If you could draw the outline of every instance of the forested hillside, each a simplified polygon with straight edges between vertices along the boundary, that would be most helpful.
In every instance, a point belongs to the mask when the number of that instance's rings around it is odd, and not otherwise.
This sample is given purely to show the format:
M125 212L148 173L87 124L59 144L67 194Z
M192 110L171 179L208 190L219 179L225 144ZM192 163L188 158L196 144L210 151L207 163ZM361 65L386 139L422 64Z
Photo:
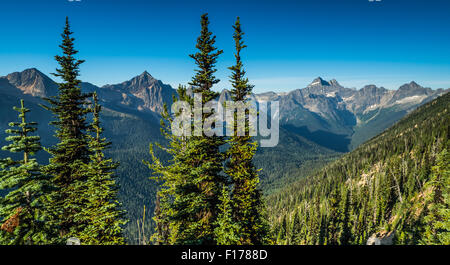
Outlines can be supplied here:
M268 201L271 220L279 244L364 244L373 233L383 236L394 230L394 244L450 244L449 202L450 174L448 146L450 119L449 111L450 101L450 94L448 93L416 109L395 125L329 165L313 176L302 179L278 193L270 196Z
M328 163L339 157L342 153L331 150L315 143L298 134L292 132L280 126L280 140L277 146L270 148L258 148L254 159L256 167L261 169L260 174L261 182L261 186L266 195L277 191L301 178L305 177L314 173Z

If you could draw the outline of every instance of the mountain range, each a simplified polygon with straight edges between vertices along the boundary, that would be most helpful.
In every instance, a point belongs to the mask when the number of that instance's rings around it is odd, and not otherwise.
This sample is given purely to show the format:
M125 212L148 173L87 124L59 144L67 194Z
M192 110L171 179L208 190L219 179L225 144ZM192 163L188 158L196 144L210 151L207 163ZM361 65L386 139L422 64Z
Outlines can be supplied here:
M448 91L443 89L434 90L420 86L414 81L400 86L398 90L391 90L373 85L367 85L358 90L341 86L335 79L328 81L318 77L304 88L282 93L267 92L253 95L253 99L258 101L267 100L278 100L280 104L280 124L288 130L304 137L324 147L341 152L348 151L387 128L410 111ZM96 91L105 107L119 112L153 116L157 118L162 110L164 103L171 104L172 96L177 93L172 87L155 78L145 70L143 73L119 84L105 85L101 87L85 82L80 85L85 92ZM20 72L16 72L0 77L0 93L12 96L23 96L30 100L56 95L58 84L34 67ZM229 99L229 90L223 90L220 96L221 100Z
M263 170L260 174L262 186L266 193L270 193L300 178L310 174L343 153L351 150L391 126L405 115L419 106L449 91L442 89L434 90L423 87L414 82L402 85L398 90L391 90L373 85L368 85L358 90L341 86L335 79L327 81L317 77L307 87L283 93L268 92L259 94L254 94L250 97L256 101L275 100L280 101L280 142L275 148L260 148L255 158L256 165ZM101 87L85 82L81 83L81 87L84 92L97 92L101 103L104 107L102 119L106 135L113 144L108 154L121 163L117 172L121 187L119 195L132 221L141 217L142 206L146 205L152 211L154 195L157 185L147 177L152 173L143 165L142 160L148 159L148 143L158 141L164 141L160 134L159 123L160 116L164 103L170 105L176 90L144 71L143 73L119 84L105 85ZM57 95L58 84L35 67L0 77L0 146L4 144L4 132L9 122L16 119L16 114L12 107L18 104L20 98L25 100L27 107L31 109L30 119L39 123L39 131L44 146L49 146L55 143L53 136L53 129L47 124L53 119L50 113L38 105L46 103L41 98ZM220 100L230 99L229 90L223 90L220 95ZM131 223L127 231L129 237L133 237L135 221ZM49 157L44 151L37 156L45 163ZM0 157L7 155L0 150Z
M346 152L379 133L390 126L410 111L448 91L443 89L434 90L420 86L413 81L403 85L397 90L391 90L373 85L367 85L358 90L341 86L336 80L326 81L318 77L306 87L286 93L279 94L271 92L255 95L258 100L280 100L281 125L286 127L325 147L342 152Z

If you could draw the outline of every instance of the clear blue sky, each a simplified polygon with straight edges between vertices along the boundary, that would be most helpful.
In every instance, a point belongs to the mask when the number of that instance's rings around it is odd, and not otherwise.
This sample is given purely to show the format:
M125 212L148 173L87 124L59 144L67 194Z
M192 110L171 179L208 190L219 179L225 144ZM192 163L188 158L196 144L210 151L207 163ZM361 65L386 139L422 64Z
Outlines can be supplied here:
M401 84L414 80L425 86L450 88L450 0L383 0L377 3L366 0L272 0L211 1L189 0L182 1L104 0L83 0L76 2L65 0L2 0L0 4L0 76L34 66L47 74L53 72L56 66L53 56L60 52L58 47L65 16L69 16L76 39L76 48L80 50L79 57L87 61L81 68L82 80L99 85L122 82L147 70L155 77L172 85L188 82L193 73L194 64L187 54L194 52L195 42L200 29L199 20L202 13L209 12L212 32L217 35L217 46L225 51L219 60L217 76L222 80L217 89L229 87L227 67L233 63L233 53L232 26L236 17L240 15L248 47L243 57L250 81L256 85L256 92L269 91L286 91L305 86L318 76L328 79L336 78L342 85L359 88L366 84L374 84L395 90Z

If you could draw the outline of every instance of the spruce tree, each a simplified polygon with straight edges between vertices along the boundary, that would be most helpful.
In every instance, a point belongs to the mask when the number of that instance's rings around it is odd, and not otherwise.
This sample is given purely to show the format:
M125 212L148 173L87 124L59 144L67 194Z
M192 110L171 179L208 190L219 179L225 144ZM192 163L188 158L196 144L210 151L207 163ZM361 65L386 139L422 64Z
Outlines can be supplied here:
M26 115L30 110L24 107L24 102L22 99L20 108L14 107L14 110L19 111L19 122L12 122L8 125L12 128L5 131L9 136L5 140L12 142L1 149L3 150L22 155L23 160L15 160L11 158L0 159L0 190L6 190L7 194L3 197L0 197L0 221L1 225L0 234L0 244L26 245L43 244L47 244L51 242L51 230L49 226L49 217L44 203L46 197L51 191L51 187L49 178L41 172L42 168L32 156L42 149L40 143L40 136L30 135L36 132L37 123L33 122L27 122Z
M163 163L156 155L154 149L154 145L150 143L150 153L152 160L151 162L144 161L152 171L152 178L161 184L158 188L154 219L156 226L156 231L152 238L155 244L159 245L196 243L194 234L189 235L183 228L190 226L192 219L185 218L186 212L192 211L191 207L199 207L191 204L189 198L193 197L193 193L196 186L193 182L194 178L190 176L192 169L191 165L186 163L186 158L188 155L187 140L187 136L179 136L172 134L171 127L174 118L182 114L181 111L170 116L166 105L164 105L161 122L161 132L168 142L168 146L163 146L158 143L154 143L157 147L164 151L171 157L167 164ZM177 91L178 97L173 97L174 105L179 101L184 101L188 102L192 99L187 95L185 87L180 85Z
M236 245L240 243L240 238L239 234L240 230L238 223L236 223L232 215L232 204L228 187L224 185L222 189L221 200L219 207L219 213L216 222L216 227L214 231L217 244L222 245Z
M222 173L225 156L219 149L225 142L224 137L215 135L207 137L203 131L200 136L193 135L186 140L186 150L184 158L184 163L189 166L189 172L185 175L186 181L193 184L185 187L189 195L181 199L178 209L189 208L182 211L179 218L189 220L189 222L179 228L181 242L185 242L203 244L215 244L214 235L214 224L218 214L218 207L220 200L222 189L225 179ZM189 84L192 88L193 93L200 93L202 97L202 107L208 102L215 99L219 93L212 91L212 87L220 81L213 75L216 71L215 66L218 56L224 52L218 49L214 46L216 37L209 31L209 21L207 13L201 16L201 33L197 40L196 48L199 50L190 56L195 62L197 66L196 73ZM202 113L201 124L204 124L205 120L215 113Z
M89 223L78 237L84 244L105 245L120 244L124 244L123 230L122 226L127 222L123 218L125 213L120 209L121 205L118 201L117 196L118 187L116 183L116 177L113 171L120 165L105 157L104 151L112 144L102 137L103 131L100 122L100 117L101 105L98 104L97 94L93 93L93 120L89 130L93 135L88 135L89 145L89 149L94 153L90 155L90 163L85 165L84 171L87 177L86 181L82 182L77 182L78 189L83 191L87 195L87 200L81 210L75 217L80 220L89 219Z
M202 129L201 135L187 136L176 136L170 133L170 124L173 118L167 113L163 115L162 126L163 133L170 143L168 147L159 146L173 157L166 166L155 156L151 146L152 162L148 164L162 184L158 193L159 199L159 210L155 218L156 224L160 233L156 235L156 242L162 244L216 244L214 231L221 201L222 187L226 182L223 173L224 154L218 149L225 143L224 136L206 136ZM215 66L218 56L223 52L215 47L215 38L209 30L209 20L207 14L202 14L201 19L201 32L196 44L197 52L190 55L197 65L196 73L190 83L193 93L201 94L201 108L206 103L216 98L219 94L211 90L214 85L220 81L213 75L216 71ZM178 91L178 97L189 104L192 109L195 100L186 92L186 88L180 87ZM202 113L201 118L194 126L201 124L215 113Z
M88 141L87 130L89 126L86 120L86 116L90 111L88 107L88 98L92 95L83 93L82 94L80 86L81 81L77 79L79 72L79 66L85 61L76 59L74 56L79 52L74 49L74 39L71 32L68 18L66 18L66 22L64 30L61 36L63 40L60 46L63 52L62 56L54 56L61 68L57 69L55 75L63 80L58 86L59 91L58 95L45 99L51 106L43 106L52 112L56 120L50 123L56 127L56 136L58 143L54 146L46 150L51 156L50 163L46 168L46 172L53 177L52 181L58 190L53 194L50 206L56 219L61 240L70 236L79 236L89 222L88 218L81 220L77 215L88 200L88 195L77 189L78 182L86 181L87 176L84 171L92 153L89 148Z
M229 159L225 172L231 178L232 186L233 216L235 220L240 226L240 244L261 244L265 242L268 231L268 226L264 217L265 207L262 196L262 192L258 187L259 182L258 171L252 162L257 148L257 144L250 135L249 131L249 112L245 116L245 136L238 136L236 127L237 116L234 112L235 119L234 130L234 135L227 141L230 146L227 152ZM246 46L243 41L244 32L242 31L239 16L233 27L235 31L233 36L235 43L236 52L235 54L236 64L229 68L232 72L230 81L232 85L231 94L232 99L236 102L247 102L253 87L245 76L246 75L241 58L241 52Z

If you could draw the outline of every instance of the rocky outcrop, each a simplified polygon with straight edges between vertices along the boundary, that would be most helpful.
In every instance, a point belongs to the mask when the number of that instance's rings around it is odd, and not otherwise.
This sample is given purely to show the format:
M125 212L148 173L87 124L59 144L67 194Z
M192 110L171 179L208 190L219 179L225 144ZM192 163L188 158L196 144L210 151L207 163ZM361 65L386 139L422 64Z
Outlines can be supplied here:
M393 240L395 233L394 231L386 232L388 231L384 231L373 234L369 239L368 239L366 244L369 245L393 245Z

